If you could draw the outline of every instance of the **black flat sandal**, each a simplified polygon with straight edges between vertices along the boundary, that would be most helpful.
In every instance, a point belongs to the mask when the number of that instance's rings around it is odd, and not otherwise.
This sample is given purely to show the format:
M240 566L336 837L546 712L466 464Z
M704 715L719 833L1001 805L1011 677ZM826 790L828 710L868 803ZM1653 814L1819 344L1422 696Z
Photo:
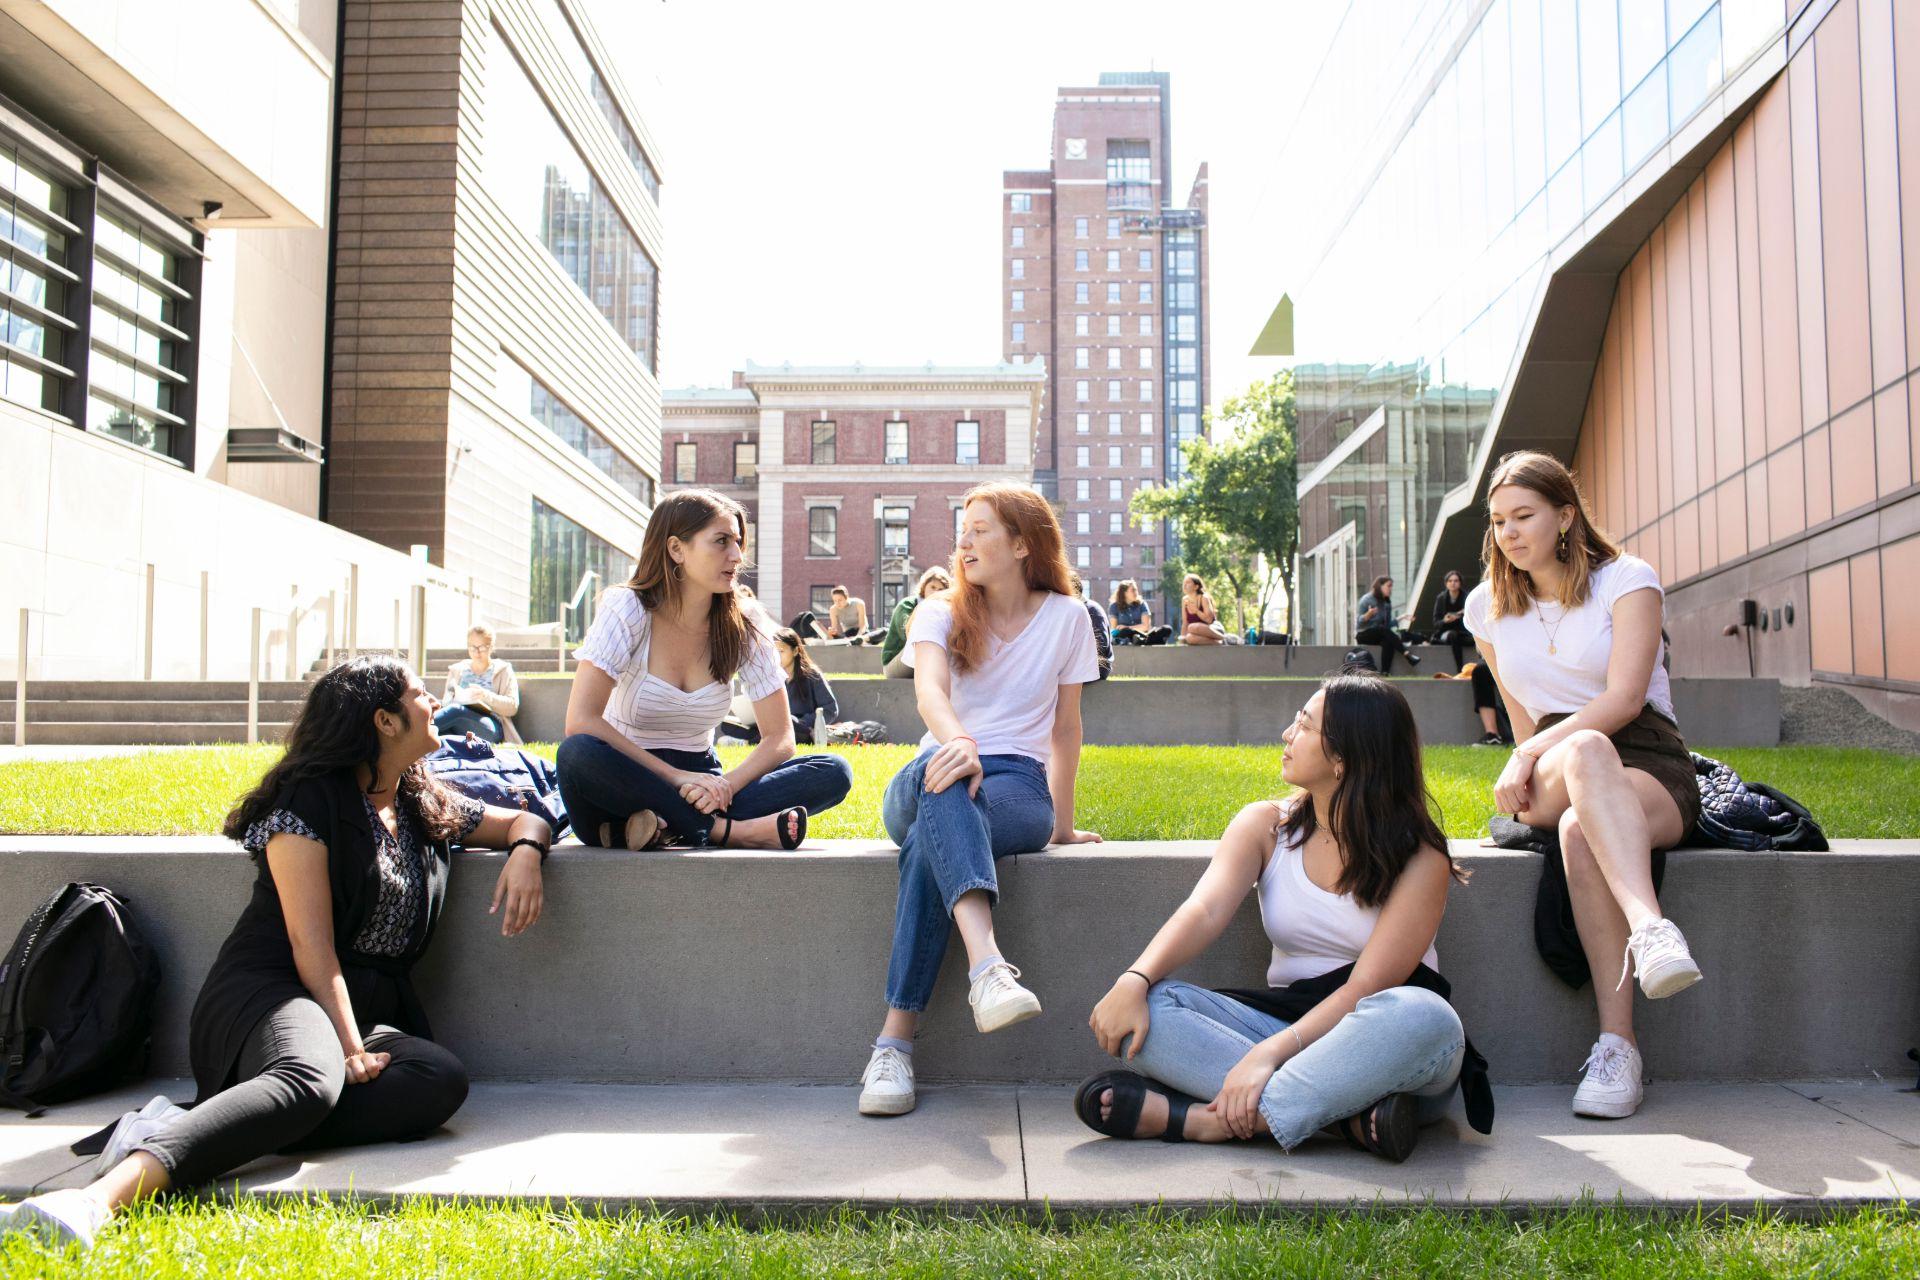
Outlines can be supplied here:
M1395 1163L1403 1162L1414 1150L1418 1140L1418 1101L1411 1093L1390 1094L1366 1110L1339 1122L1339 1131L1350 1146L1357 1150L1369 1151ZM1361 1132L1355 1133L1356 1121Z
M789 851L796 849L806 838L809 812L804 806L793 806L776 814L777 833L781 849ZM729 815L718 818L728 824L724 832L714 844L724 846L730 836L734 821ZM791 833L789 819L795 816L798 820Z
M1112 1070L1087 1078L1076 1090L1074 1106L1077 1115L1088 1127L1106 1136L1134 1140L1146 1094L1155 1093L1167 1098L1169 1106L1167 1126L1158 1139L1165 1142L1185 1142L1184 1126L1189 1108L1199 1100L1160 1085L1138 1073L1128 1070ZM1108 1116L1103 1120L1100 1114L1100 1094L1110 1089L1112 1093Z

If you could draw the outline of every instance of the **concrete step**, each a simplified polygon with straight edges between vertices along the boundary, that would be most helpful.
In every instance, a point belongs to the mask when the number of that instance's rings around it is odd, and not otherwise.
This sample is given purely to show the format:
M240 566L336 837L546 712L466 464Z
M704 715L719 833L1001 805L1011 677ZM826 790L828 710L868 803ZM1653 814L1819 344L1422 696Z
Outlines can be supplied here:
M1396 1166L1335 1141L1312 1141L1286 1155L1270 1142L1211 1145L1116 1141L1091 1133L1072 1113L1072 1090L1057 1085L922 1087L916 1112L885 1121L855 1115L862 1045L850 1045L840 1087L479 1083L447 1127L419 1142L318 1151L257 1160L223 1182L253 1196L432 1197L470 1201L521 1196L593 1207L739 1216L750 1222L844 1207L885 1213L903 1205L951 1213L993 1209L1032 1217L1143 1206L1270 1213L1272 1206L1337 1213L1386 1204L1486 1210L1559 1209L1584 1197L1640 1208L1818 1215L1865 1202L1912 1202L1920 1193L1920 1109L1884 1081L1723 1084L1655 1082L1638 1116L1602 1123L1569 1117L1570 1084L1497 1088L1494 1134L1474 1134L1456 1113L1425 1130L1410 1160ZM53 1108L35 1119L0 1111L0 1198L85 1183L88 1163L66 1146L160 1093L182 1102L194 1094L190 1080L158 1079Z
M415 977L437 1033L480 1078L654 1082L805 1081L847 1084L881 1020L897 887L897 851L887 843L842 841L791 854L729 851L634 854L562 845L546 867L546 915L529 934L506 940L488 906L502 859L489 854L459 854L440 932ZM1912 1077L1904 1054L1920 1025L1920 945L1911 907L1920 897L1920 841L1842 841L1824 855L1682 850L1669 855L1662 907L1686 932L1707 981L1670 1000L1637 1003L1637 1028L1650 1073L1660 1081ZM1113 842L1002 860L996 928L1002 947L1046 1005L1043 1017L986 1037L974 1031L966 1002L964 954L953 945L921 1034L916 1068L923 1081L1073 1082L1103 1061L1085 1024L1089 1010L1192 887L1212 854L1210 842ZM208 966L249 894L255 873L247 856L219 838L0 836L0 920L16 921L67 880L98 881L128 895L163 964L152 1069L185 1075L187 1014ZM1535 955L1532 924L1540 858L1454 843L1472 881L1453 890L1437 949L1466 1026L1500 1082L1572 1085L1596 1030L1592 993L1562 986ZM1207 956L1178 975L1209 986L1260 986L1270 954L1251 898Z
M1283 679L1170 679L1113 680L1090 687L1082 706L1085 741L1090 744L1193 744L1242 745L1275 744L1317 686L1315 677ZM1773 679L1676 678L1673 682L1677 714L1684 733L1694 743L1716 747L1777 745L1781 724L1779 684ZM1484 731L1473 707L1470 682L1428 679L1399 680L1426 743L1461 744L1476 741ZM923 734L911 680L845 678L833 683L843 719L880 721L895 741L912 742ZM561 680L524 680L516 726L526 741L555 741L563 735L570 682Z
M127 681L30 680L27 685L28 702L82 700L158 701L237 701L244 704L248 696L248 683L243 681ZM259 697L264 701L303 701L309 685L304 681L263 680L259 686ZM11 702L13 685L0 686L0 692Z
M29 725L60 723L126 721L135 714L144 722L245 722L248 708L247 701L203 700L181 701L107 699L103 700L28 700L27 713ZM263 701L258 706L258 716L262 721L289 722L303 704L299 700ZM0 724L11 723L15 708L11 701L0 701Z
M1115 649L1115 676L1230 676L1247 677L1320 676L1340 670L1350 646L1120 646ZM883 670L877 646L818 644L808 646L809 657L827 674L880 674ZM1393 676L1454 671L1451 649L1445 646L1418 646L1412 651L1423 660L1417 669L1396 661ZM1377 646L1371 649L1377 662L1382 657Z
M153 744L176 745L243 743L248 739L244 718L238 721L100 721L28 722L27 743L36 746L113 746ZM280 741L288 726L283 722L263 720L258 724L261 741Z

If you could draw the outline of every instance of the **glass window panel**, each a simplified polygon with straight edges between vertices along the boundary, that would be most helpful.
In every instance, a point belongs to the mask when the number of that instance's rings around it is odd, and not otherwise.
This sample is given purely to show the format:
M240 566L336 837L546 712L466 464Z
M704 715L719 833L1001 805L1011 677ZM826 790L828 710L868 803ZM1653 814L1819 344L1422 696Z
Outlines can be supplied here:
M1656 68L1630 95L1622 111L1622 127L1626 165L1635 166L1663 142L1669 134L1668 79L1664 68Z
M980 429L978 421L961 421L956 424L956 464L965 465L975 465L980 461L979 452L979 439Z
M1577 149L1581 138L1580 121L1578 44L1574 6L1562 0L1544 0L1541 11L1544 118L1547 166L1554 170Z
M838 509L831 507L811 507L809 511L809 555L816 557L837 557L837 525Z
M1597 204L1619 184L1622 174L1621 116L1616 112L1607 119L1582 148L1581 163L1586 204L1589 209Z
M1683 38L1683 34L1689 31L1715 0L1666 0L1667 20L1667 31L1671 40L1676 44Z
M890 464L902 464L908 461L909 450L908 443L908 424L903 421L891 421L885 424L885 461Z
M751 481L757 477L757 459L758 443L751 441L741 441L734 444L734 475L736 483Z
M1579 0L1579 24L1582 124L1586 133L1591 134L1619 103L1621 91L1619 63L1619 0Z
M837 450L837 439L836 424L831 421L816 421L810 424L810 460L813 465L835 465Z
M1626 0L1620 8L1620 24L1621 84L1637 85L1654 67L1666 53L1669 47L1662 0Z
M1784 25L1786 0L1721 0L1719 6L1725 67L1731 69L1739 68L1771 37L1777 34Z
M1513 0L1509 10L1513 109L1512 113L1515 201L1521 208L1543 186L1547 171L1545 167L1544 112L1545 93L1541 55L1540 0Z
M590 570L598 574L601 587L625 580L632 558L537 498L532 501L533 515L530 537L530 597L528 621L536 625L559 620L562 605L570 601L584 574ZM589 589L580 608L568 612L565 633L571 643L580 640L591 623L599 591Z
M1717 9L1706 14L1677 44L1669 60L1670 110L1671 120L1676 124L1690 116L1721 83L1723 76L1721 49L1720 15Z

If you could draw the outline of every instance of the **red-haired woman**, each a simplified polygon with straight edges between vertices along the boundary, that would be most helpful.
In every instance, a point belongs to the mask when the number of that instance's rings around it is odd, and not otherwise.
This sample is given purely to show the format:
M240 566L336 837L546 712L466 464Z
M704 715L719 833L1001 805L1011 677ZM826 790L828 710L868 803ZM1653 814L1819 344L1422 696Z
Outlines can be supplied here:
M1699 981L1702 976L1678 927L1663 916L1655 892L1656 854L1681 842L1701 812L1694 768L1676 722L1668 674L1663 666L1662 587L1650 564L1625 552L1592 522L1572 474L1555 457L1524 451L1503 458L1490 481L1483 581L1467 598L1464 619L1503 692L1518 743L1495 786L1498 809L1536 827L1558 828L1576 927L1595 981L1600 1033L1572 1102L1575 1114L1605 1118L1630 1117L1642 1101L1644 1073L1632 1026L1632 989L1603 980L1615 957L1625 954L1647 998L1665 998Z
M917 757L891 780L883 802L883 822L901 851L899 896L886 993L888 1012L862 1081L861 1114L898 1115L916 1104L912 1060L914 1028L929 1002L953 926L958 925L969 960L970 1002L978 1030L987 1033L1039 1015L1040 1003L1000 954L991 913L997 894L996 858L1101 837L1074 827L1074 784L1081 746L1081 687L1098 679L1096 652L1085 608L1072 594L1060 527L1049 504L1037 491L994 483L968 491L953 561L953 590L923 602L913 615L906 656L913 667L918 710L928 729Z
M706 489L686 489L666 497L654 509L631 580L604 593L596 618L576 654L578 662L566 716L566 737L556 753L559 784L575 828L588 845L643 850L671 837L695 845L793 849L805 835L808 816L840 803L851 786L851 769L841 757L821 752L797 757L786 689L766 618L737 592L746 517L737 503ZM758 746L731 770L724 771L710 743L730 704L730 680L740 674L762 735Z

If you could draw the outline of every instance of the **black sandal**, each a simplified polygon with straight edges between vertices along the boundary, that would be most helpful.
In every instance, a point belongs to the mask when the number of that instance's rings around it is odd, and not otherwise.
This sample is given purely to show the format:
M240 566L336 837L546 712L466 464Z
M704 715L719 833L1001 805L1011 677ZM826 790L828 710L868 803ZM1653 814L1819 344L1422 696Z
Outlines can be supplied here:
M1389 1094L1369 1108L1339 1122L1339 1131L1350 1146L1357 1150L1369 1151L1395 1163L1405 1161L1418 1143L1418 1101L1411 1093ZM1359 1122L1360 1133L1355 1133L1355 1121Z
M1199 1100L1160 1085L1139 1073L1128 1070L1112 1070L1095 1075L1082 1082L1076 1091L1074 1106L1077 1116L1089 1127L1105 1136L1134 1140L1145 1097L1149 1093L1156 1093L1168 1099L1169 1111L1166 1128L1158 1139L1165 1142L1185 1142L1184 1127L1189 1107ZM1100 1094L1110 1089L1112 1093L1108 1116L1103 1120L1100 1114Z
M781 849L790 851L798 847L806 838L809 813L805 806L793 806L776 814L777 834ZM734 821L730 816L720 815L718 820L725 820L728 825L725 832L713 843L724 846L730 837ZM789 835L789 819L798 816L797 828Z

